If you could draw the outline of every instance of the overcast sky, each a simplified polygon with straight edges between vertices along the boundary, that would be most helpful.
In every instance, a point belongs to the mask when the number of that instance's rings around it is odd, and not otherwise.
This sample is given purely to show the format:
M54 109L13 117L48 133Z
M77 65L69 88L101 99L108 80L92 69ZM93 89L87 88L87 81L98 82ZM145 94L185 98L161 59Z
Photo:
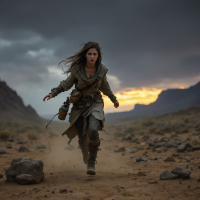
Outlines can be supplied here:
M79 50L79 42L95 41L99 43L102 48L103 56L103 62L108 68L108 79L114 92L122 90L129 87L138 89L143 87L150 88L164 89L184 86L188 87L200 81L200 0L23 0L0 0L0 79L5 81L11 87L22 97L25 105L31 104L39 114L51 114L56 112L69 92L62 93L57 97L45 103L42 100L45 95L49 93L52 88L58 86L61 80L66 79L66 75L62 75L62 69L57 67L57 64L66 57L72 55Z

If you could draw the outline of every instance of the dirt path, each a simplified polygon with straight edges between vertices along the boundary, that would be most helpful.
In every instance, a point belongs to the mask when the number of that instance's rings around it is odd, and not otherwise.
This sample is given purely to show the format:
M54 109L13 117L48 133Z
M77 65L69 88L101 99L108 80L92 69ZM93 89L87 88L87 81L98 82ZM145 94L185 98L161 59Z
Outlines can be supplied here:
M133 154L125 152L117 153L113 151L123 146L127 148L133 149L136 145L130 142L112 141L110 137L104 134L103 137L106 141L102 142L101 149L98 154L96 169L97 173L94 177L86 174L86 165L82 162L81 151L77 147L77 139L72 140L71 146L67 146L67 137L52 139L42 138L37 143L28 141L26 145L30 151L29 153L20 153L15 149L20 146L17 142L12 143L13 149L7 150L7 154L0 155L0 173L4 175L0 182L0 199L8 200L15 199L49 199L96 200L122 200L126 199L141 200L156 200L179 199L183 200L187 199L196 200L200 200L200 181L197 180L200 178L200 158L199 151L179 155L181 156L189 156L194 159L189 162L183 159L179 159L175 157L176 162L164 162L165 157L173 155L173 153L177 153L175 148L170 149L166 152L162 153L156 153L148 149L148 159L159 156L163 159L155 160L150 160L144 163L135 163L135 159L139 157L145 157L143 154L148 146L144 144L136 146L144 146L144 150L139 151ZM44 163L45 180L39 184L31 185L19 185L15 183L7 183L5 175L4 168L10 166L12 159L17 157L41 159ZM166 170L170 171L177 166L185 167L188 165L188 170L192 170L191 178L187 180L175 179L177 180L160 180L159 175ZM46 144L47 150L41 151L36 148L38 144ZM0 142L0 147L5 148L9 142ZM58 191L62 188L67 188L68 192L63 194ZM139 176L138 172L146 171L146 176Z

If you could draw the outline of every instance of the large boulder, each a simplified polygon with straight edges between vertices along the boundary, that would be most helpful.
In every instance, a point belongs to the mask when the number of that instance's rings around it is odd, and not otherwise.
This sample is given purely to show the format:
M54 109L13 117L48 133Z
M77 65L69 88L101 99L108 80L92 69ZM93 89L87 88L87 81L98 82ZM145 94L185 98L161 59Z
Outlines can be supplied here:
M190 178L191 171L183 168L179 166L175 167L171 172L171 173L179 175L180 178L186 178L186 179Z
M38 183L42 181L44 177L43 167L44 165L42 161L40 160L34 160L30 158L28 159L24 159L20 157L19 158L13 159L11 163L11 166L6 168L5 170L6 172L7 181L9 182L13 182L15 181L20 184L33 184Z
M179 175L172 173L168 171L165 171L161 173L160 178L162 180L171 180L179 178Z
M182 144L178 146L177 150L178 152L182 152L186 151L189 152L193 150L193 146L188 142L184 142L186 143L182 143Z

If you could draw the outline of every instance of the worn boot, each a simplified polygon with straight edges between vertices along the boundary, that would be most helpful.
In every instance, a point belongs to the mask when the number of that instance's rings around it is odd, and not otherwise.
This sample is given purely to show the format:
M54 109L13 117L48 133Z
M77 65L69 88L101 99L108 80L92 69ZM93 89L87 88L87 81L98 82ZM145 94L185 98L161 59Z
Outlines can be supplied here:
M86 173L91 175L95 175L96 174L95 170L95 166L97 155L98 148L100 145L100 141L99 139L94 141L88 140L88 142L89 156L88 160L87 171Z
M80 143L80 141L78 141L79 143L79 146L82 152L83 158L83 162L86 164L88 164L88 147L87 143L84 144Z

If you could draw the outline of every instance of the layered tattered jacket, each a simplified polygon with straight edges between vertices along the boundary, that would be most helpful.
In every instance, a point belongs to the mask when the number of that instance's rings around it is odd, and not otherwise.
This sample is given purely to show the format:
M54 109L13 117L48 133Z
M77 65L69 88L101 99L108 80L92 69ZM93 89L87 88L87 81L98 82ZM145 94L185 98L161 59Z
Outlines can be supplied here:
M85 88L90 84L96 81L96 83L94 84L82 94L93 97L97 92L101 91L104 95L108 96L113 103L116 101L116 97L111 90L111 89L107 80L106 74L108 70L105 65L104 66L101 62L97 68L96 73L90 78L87 77L84 66L78 67L80 66L76 66L72 69L71 73L67 79L60 82L60 84L57 88L53 88L50 93L54 96L58 95L61 92L68 91L75 83L75 88L77 89L81 89ZM87 121L86 119L91 113L96 119L101 120L102 124L99 130L102 130L103 125L105 120L104 115L103 106L104 108L103 100L100 101L98 100L91 105L80 109L75 106L73 106L69 118L70 126L63 134L67 134L67 135L70 139L74 138L77 134L77 132L74 124L80 115L83 115L84 119L84 123L83 134L87 134Z

